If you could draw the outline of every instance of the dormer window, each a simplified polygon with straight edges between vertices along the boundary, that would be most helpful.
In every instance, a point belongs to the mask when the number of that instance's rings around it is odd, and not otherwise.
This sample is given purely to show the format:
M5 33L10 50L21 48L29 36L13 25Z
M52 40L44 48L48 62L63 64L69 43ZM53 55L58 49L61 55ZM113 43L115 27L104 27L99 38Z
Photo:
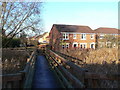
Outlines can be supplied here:
M86 34L81 34L81 40L86 40Z

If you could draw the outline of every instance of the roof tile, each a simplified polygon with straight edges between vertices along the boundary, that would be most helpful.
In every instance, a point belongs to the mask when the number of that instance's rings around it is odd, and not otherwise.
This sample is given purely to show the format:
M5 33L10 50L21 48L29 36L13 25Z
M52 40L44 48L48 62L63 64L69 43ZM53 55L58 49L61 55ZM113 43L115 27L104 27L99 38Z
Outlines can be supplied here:
M54 26L59 30L57 31L64 32L74 32L87 33L94 33L94 32L91 28L87 26L83 26L73 25L64 25L58 24L54 24Z

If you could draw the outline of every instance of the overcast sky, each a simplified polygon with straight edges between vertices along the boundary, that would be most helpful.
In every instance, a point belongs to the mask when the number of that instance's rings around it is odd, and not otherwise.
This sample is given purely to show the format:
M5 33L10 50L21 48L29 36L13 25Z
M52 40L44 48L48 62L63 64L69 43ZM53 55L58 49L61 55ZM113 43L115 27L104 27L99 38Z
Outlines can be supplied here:
M93 29L95 29L101 27L105 27L118 28L118 2L114 2L110 1L112 2L87 2L88 1L84 2L45 2L43 5L42 12L42 16L44 27L44 31L48 31L49 32L53 24L61 24L78 25L83 25L91 27Z

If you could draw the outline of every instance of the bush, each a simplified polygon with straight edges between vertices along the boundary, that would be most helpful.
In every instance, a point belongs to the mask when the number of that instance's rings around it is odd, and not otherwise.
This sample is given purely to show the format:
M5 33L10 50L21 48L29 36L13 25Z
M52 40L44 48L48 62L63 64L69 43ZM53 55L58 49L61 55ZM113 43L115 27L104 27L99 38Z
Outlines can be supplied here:
M20 47L21 40L19 39L21 38L12 38L14 39L3 37L2 40L2 44L3 48L11 47L12 48L16 47ZM6 43L7 42L10 41L7 45L5 45Z
M30 45L33 46L37 46L38 45L38 41L36 40L30 40Z
M0 66L2 65L2 70L2 74L9 74L18 73L18 72L23 70L25 67L27 60L27 58L30 56L28 54L29 53L30 55L31 53L32 52L28 52L28 53L27 52L24 50L16 50L6 49L2 49L2 64L1 63Z

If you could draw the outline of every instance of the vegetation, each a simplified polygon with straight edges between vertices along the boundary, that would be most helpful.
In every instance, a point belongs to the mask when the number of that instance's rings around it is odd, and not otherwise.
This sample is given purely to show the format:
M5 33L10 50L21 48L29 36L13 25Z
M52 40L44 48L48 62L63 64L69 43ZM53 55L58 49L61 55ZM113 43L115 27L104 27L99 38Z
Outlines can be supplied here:
M18 35L18 37L20 33L24 31L25 32L30 35L31 35L31 32L33 36L34 32L39 33L41 32L40 27L41 20L40 19L40 11L41 3L31 2L2 2L1 4L0 2L0 6L2 11L0 16L1 18L1 26L2 36L5 36L6 38L11 37L8 39L11 39ZM5 47L12 41L10 40L6 41L8 42L3 42L5 43L4 46Z
M27 58L29 58L28 52L27 52L24 50L15 50L7 49L3 49L2 52L2 70L3 72L1 73L5 74L18 73L18 72L23 70L26 64L27 60ZM29 53L30 54L31 54L30 50Z
M30 40L29 43L30 41L30 45L38 46L36 45L38 45L38 41L36 40Z
M20 47L21 40L19 39L21 38L12 38L14 39L4 37L3 36L2 41L3 48L5 48L12 47L10 48ZM6 45L5 46L6 42L10 41L10 40L12 41L8 44Z
M102 37L104 38L102 39L98 38L98 42L97 40L98 44L97 43L99 49L101 47L107 48L111 48L114 47L114 44L116 48L118 45L118 36L112 35L106 35Z
M70 56L76 57L77 58L81 60L87 64L83 66L88 69L92 72L96 72L94 71L100 68L95 68L94 66L94 68L90 70L90 68L87 68L88 65L91 65L91 69L93 64L94 64L98 65L97 64L101 65L105 64L109 64L118 65L119 63L119 61L120 57L118 60L118 49L116 48L101 48L103 49L91 50L74 50L70 51L72 50L67 50L61 51L61 52ZM113 72L111 73L117 73L117 69L113 68L113 66L111 66L111 68ZM110 70L109 67L107 72L111 71ZM103 71L99 72L97 73L103 73L101 72ZM102 65L101 68L104 68Z
M76 64L79 65L81 67L85 68L90 72L96 73L99 74L118 74L118 65L120 65L120 57L118 57L119 52L117 48L100 48L102 49L92 50L63 50L62 52L62 50L59 52L66 54L70 56L75 57L83 61L86 64L80 65L82 64ZM117 82L104 81L103 79L102 84L102 88L110 87L109 88L117 87L118 83L117 85Z

